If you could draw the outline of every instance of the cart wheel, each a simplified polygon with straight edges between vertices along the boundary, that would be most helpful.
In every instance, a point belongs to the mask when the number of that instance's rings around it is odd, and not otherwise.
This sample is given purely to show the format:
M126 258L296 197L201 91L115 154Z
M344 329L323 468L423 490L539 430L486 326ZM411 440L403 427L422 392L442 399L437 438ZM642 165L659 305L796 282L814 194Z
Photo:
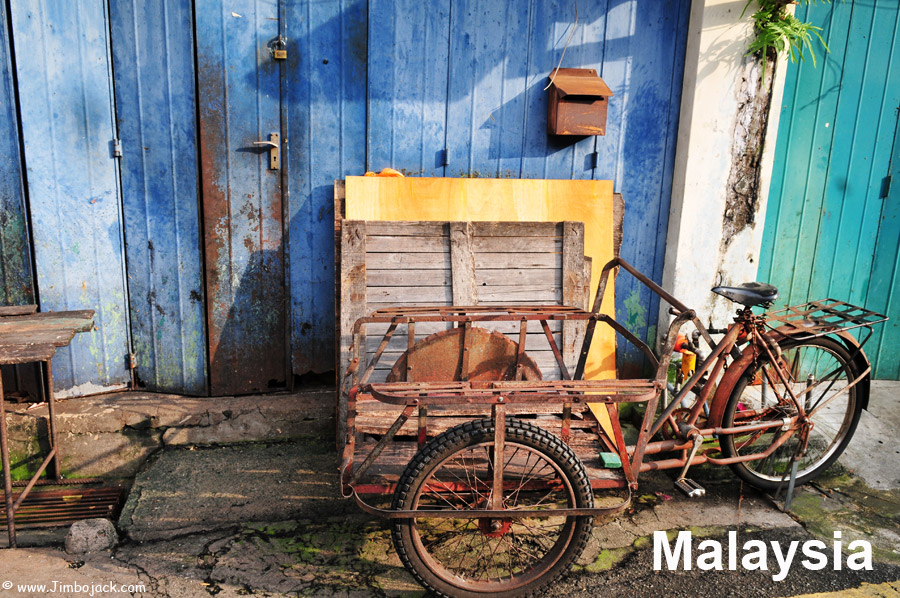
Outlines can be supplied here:
M810 481L825 471L839 456L847 446L857 426L865 399L859 386L849 386L860 374L846 349L839 343L828 338L814 338L784 343L782 360L789 375L788 379L795 394L803 392L808 384L819 384L805 397L807 414L813 411L806 453L800 458L796 481L798 485ZM781 419L794 415L796 411L788 400L780 398L786 395L785 385L778 381L772 364L765 358L760 358L758 367L750 367L736 385L726 406L723 417L723 427L739 427L742 423ZM775 491L785 484L791 471L793 457L798 448L799 438L796 432L766 458L736 463L731 466L736 475L754 486L767 491ZM720 443L724 457L737 457L762 453L784 435L779 427L769 430L722 436Z
M491 595L505 597L532 595L540 591L569 569L584 549L592 527L592 517L552 515L552 509L593 507L593 493L584 467L574 452L552 433L512 418L507 418L504 450L503 503L510 516L498 518L424 518L395 520L393 531L394 544L405 566L420 583L437 594L457 598ZM491 470L494 448L494 425L491 419L482 419L456 426L430 441L409 463L399 481L392 508L407 510L428 509L455 510L488 509L493 475ZM515 509L548 509L547 517L514 517Z

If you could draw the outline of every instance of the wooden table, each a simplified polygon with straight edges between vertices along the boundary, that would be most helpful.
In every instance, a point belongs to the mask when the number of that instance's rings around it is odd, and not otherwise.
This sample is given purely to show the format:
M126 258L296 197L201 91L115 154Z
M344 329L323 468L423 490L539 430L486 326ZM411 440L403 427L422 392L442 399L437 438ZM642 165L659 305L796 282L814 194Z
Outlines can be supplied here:
M10 547L16 548L15 513L35 484L76 484L92 482L96 480L62 480L59 465L59 452L56 434L54 393L52 383L51 360L58 348L69 344L76 333L92 330L94 312L90 310L36 313L36 305L10 307L0 307L0 365L19 364L37 362L41 364L44 397L48 405L49 452L32 478L25 484L22 492L16 498L12 494L12 486L22 486L21 482L12 483L7 425L2 382L0 377L0 455L2 459L6 513ZM38 480L49 465L48 479Z

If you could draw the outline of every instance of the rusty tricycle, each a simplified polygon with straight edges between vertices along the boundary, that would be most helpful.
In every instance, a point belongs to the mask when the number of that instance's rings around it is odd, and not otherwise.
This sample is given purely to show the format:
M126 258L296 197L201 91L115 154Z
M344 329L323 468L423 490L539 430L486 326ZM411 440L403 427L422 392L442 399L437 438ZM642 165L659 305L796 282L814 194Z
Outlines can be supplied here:
M886 316L830 298L760 314L753 307L769 308L778 296L775 287L758 283L712 289L739 305L733 323L722 329L708 329L690 309L619 257L604 266L591 311L561 306L400 307L378 310L354 324L354 347L364 346L366 325L388 325L375 353L352 361L342 391L347 402L346 437L341 466L342 488L367 512L390 519L395 547L404 565L421 584L440 596L532 596L567 571L584 549L594 523L624 511L643 471L677 469L676 486L691 496L703 495L703 487L686 476L698 464L728 465L743 480L765 491L807 482L822 473L845 449L867 404L871 366L861 348ZM626 270L670 305L673 316L659 356L612 317L601 312L601 301L611 274ZM584 379L586 360L597 326L609 326L642 351L656 376L644 379ZM668 383L669 366L681 328L691 323L709 352L675 393ZM523 346L529 326L541 328L559 366L559 380L546 380ZM567 369L550 324L576 321L582 326L583 339L574 372ZM389 341L406 327L408 348L379 383L371 380ZM643 416L633 444L627 444L618 416L618 403L644 403ZM414 327L422 322L443 322L448 328L415 343ZM518 327L518 341L490 329L500 323ZM360 432L364 417L385 422L374 434Z

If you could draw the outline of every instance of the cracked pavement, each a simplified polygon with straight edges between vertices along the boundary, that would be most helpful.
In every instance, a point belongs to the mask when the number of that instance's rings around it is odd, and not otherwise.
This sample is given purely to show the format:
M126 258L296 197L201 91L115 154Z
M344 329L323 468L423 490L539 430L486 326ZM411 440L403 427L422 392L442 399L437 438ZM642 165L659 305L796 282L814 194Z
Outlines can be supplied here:
M105 596L186 597L281 596L421 596L425 593L403 569L392 547L388 523L361 513L350 500L340 498L337 480L338 459L331 441L310 439L278 443L196 447L170 447L157 454L139 474L117 525L123 540L116 550L75 557L54 546L0 550L0 596L47 596L47 590L20 589L18 584L117 584L118 591L101 593ZM779 511L766 497L739 482L727 468L695 467L690 474L707 488L707 497L692 501L673 491L671 477L664 473L643 474L632 508L612 521L595 525L593 537L573 573L552 587L549 596L625 596L655 593L677 596L773 595L818 591L844 591L865 582L891 584L872 587L875 595L896 596L900 571L900 474L900 460L874 457L900 451L900 415L894 407L897 383L880 388L882 401L875 400L842 461L817 482L797 489L793 517ZM860 574L803 576L804 569L795 569L780 586L768 578L724 573L656 572L648 570L647 537L657 530L691 530L697 537L718 538L733 529L763 538L829 538L834 530L843 530L846 539L867 538L872 542L877 570Z

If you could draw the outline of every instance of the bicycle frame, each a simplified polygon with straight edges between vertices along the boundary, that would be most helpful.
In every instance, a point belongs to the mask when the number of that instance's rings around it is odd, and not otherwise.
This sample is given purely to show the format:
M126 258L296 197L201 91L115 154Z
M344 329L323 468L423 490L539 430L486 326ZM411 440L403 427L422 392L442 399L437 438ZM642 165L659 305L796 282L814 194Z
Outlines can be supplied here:
M503 445L505 418L511 409L544 403L560 405L562 413L561 436L568 443L573 410L588 411L587 403L604 403L612 424L612 438L598 428L599 441L622 459L622 475L616 478L591 480L593 488L637 488L639 473L706 463L725 465L768 458L796 433L804 435L809 415L801 398L827 380L795 393L781 364L779 340L827 335L843 335L846 346L855 343L845 330L858 327L868 328L869 335L852 349L854 358L863 362L862 373L841 391L867 381L870 368L860 347L871 335L871 326L885 317L841 302L806 304L831 312L817 324L809 326L810 311L798 311L772 317L754 315L750 308L743 308L718 344L693 311L619 257L604 265L591 312L563 306L442 307L384 309L354 323L351 364L345 376L353 383L348 393L347 435L340 473L346 496L354 495L363 510L390 518L409 517L411 512L379 510L363 502L356 491L366 494L393 492L392 485L360 484L360 479L418 409L418 447L424 446L430 408L475 405L490 406L495 425L495 447ZM562 380L469 382L465 376L457 382L415 382L369 383L376 366L399 325L407 325L409 351L415 343L414 329L417 322L442 322L469 330L477 322L519 322L519 340L515 364L518 371L524 357L524 341L528 323L539 323L560 369ZM610 275L620 267L625 270L674 308L675 317L668 329L659 360L648 346L611 317L599 312ZM763 370L772 387L778 382L786 389L781 399L794 406L793 416L730 427L721 426L725 405L744 372L761 358L778 365L773 372ZM655 370L655 378L632 380L583 380L588 353L598 322L608 325L642 351ZM656 412L666 387L667 375L679 331L686 322L692 322L712 350L670 404L656 417ZM400 414L355 471L354 467L356 404L360 395L402 408ZM687 461L696 436L707 438L777 429L781 432L764 452L731 457L697 454ZM547 322L584 321L585 332L574 373L570 374ZM646 406L636 444L626 446L615 406L620 402L644 402ZM373 323L389 324L387 330L364 371L365 325ZM690 392L697 395L686 419L678 423L672 416ZM473 512L472 517L497 516L501 511L498 504ZM674 439L650 441L666 425L670 426ZM672 452L682 455L668 459L645 461L646 456ZM842 309L850 326L835 324L834 312ZM706 405L710 406L705 426L696 427ZM620 504L614 508L593 509L590 513L606 513L623 508ZM494 469L495 482L503 478L502 464ZM583 515L582 510L568 510L569 515ZM766 331L772 320L780 326ZM739 341L748 343L742 351L738 349ZM797 318L805 318L803 326L796 325ZM833 396L817 406L823 408ZM416 516L432 516L418 512Z
M691 321L712 350L671 402L656 419L652 401L647 405L637 443L628 447L631 457L631 471L637 472L684 467L687 463L687 452L693 445L692 438L698 434L705 438L782 428L782 433L764 452L736 457L720 458L704 455L694 456L689 465L705 463L724 465L767 458L797 432L804 433L799 451L804 451L808 438L805 433L807 420L840 394L868 379L871 367L862 353L862 346L871 336L871 326L886 319L880 314L831 300L827 307L849 307L853 317L846 318L854 325L841 328L834 318L824 325L797 327L783 326L764 334L765 325L771 318L782 324L790 324L790 317L756 316L749 307L739 310L738 316L718 343L713 341L708 330L692 311L655 283L621 258L616 258L604 266L594 308L597 312L610 273L620 266L673 307L677 316L670 326L657 373L657 380L670 361L674 347L673 340L687 319ZM828 398L818 402L813 410L807 413L802 398L827 381L837 370L828 373L820 380L797 394L788 380L788 374L781 366L779 341L795 336L809 338L860 327L867 328L868 335L853 348L853 359L862 358L866 366L859 375ZM787 400L796 411L796 415L762 423L723 428L721 422L725 405L735 385L745 370L761 356L773 364L780 364L774 370L778 380L773 380L768 370L762 371L780 402ZM704 383L685 420L679 424L672 417L674 412L705 377L708 382L718 381L730 356L733 360L728 376L722 378L718 385ZM681 439L650 442L650 438L668 424ZM680 458L648 462L642 461L645 455L682 451ZM578 370L583 373L583 364L594 328L589 325ZM707 404L709 408L708 426L700 429L695 426ZM737 350L737 341L744 336L749 342L743 351ZM787 307L796 316L809 316L814 310L801 311ZM784 385L785 397L774 391L776 381ZM633 474L628 480L633 489L637 487L637 476ZM808 303L821 310L823 302ZM831 381L823 394L830 390L835 381ZM716 394L709 399L715 385Z

